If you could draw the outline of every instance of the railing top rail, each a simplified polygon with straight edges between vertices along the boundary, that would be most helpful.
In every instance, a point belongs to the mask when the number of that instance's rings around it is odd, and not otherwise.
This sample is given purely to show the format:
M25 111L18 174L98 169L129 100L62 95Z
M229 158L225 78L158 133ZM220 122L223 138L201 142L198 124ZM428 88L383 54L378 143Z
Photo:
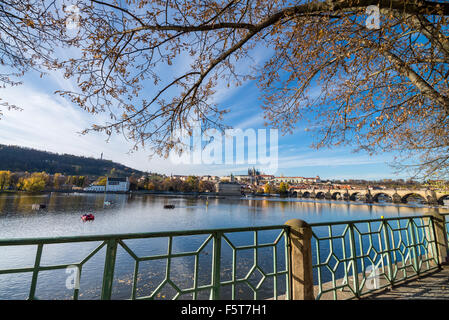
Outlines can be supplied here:
M103 241L111 239L120 239L122 240L144 238L153 238L175 236L183 236L209 234L220 232L221 233L243 232L283 229L287 229L290 227L286 225L271 225L269 226L237 227L233 228L222 228L198 230L163 231L158 232L140 233L112 234L92 235L72 236L50 237L28 238L18 238L0 239L0 246L17 245L33 245L42 243L49 244L94 241ZM311 223L309 227L316 227L334 225L340 225L361 223L411 219L416 218L428 218L433 217L430 215L418 215L414 216L410 216L385 218L356 220L334 221L321 222L317 223ZM449 215L449 213L440 213L443 215Z
M145 238L158 238L174 236L183 236L198 235L218 233L226 233L252 231L260 231L282 229L286 230L290 227L286 225L271 225L269 226L237 227L238 228L219 228L215 229L193 230L167 231L142 233L113 234L93 235L72 236L50 237L28 238L20 238L0 239L0 246L21 245L34 245L42 243L46 244L67 243L102 241L113 239L119 239L123 240Z
M316 227L332 225L337 225L352 224L370 222L390 221L393 220L404 220L414 218L428 218L433 217L430 215L418 215L414 216L395 217L387 218L369 219L357 220L335 221L322 222L309 224L311 228L312 227Z

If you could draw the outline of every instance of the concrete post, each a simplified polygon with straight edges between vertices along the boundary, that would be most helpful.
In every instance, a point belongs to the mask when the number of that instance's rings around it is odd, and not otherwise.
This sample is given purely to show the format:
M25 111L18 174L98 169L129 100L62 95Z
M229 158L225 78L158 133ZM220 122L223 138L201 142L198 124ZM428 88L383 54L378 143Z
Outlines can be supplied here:
M436 248L436 252L439 258L440 264L449 264L448 245L446 229L445 217L440 214L436 212L430 212L425 214L433 217L435 232ZM433 235L429 238L433 239Z
M290 260L291 262L289 278L290 284L291 296L293 300L314 300L313 284L312 261L312 251L311 247L312 229L305 221L297 219L292 219L284 223L290 227L289 237L290 253Z

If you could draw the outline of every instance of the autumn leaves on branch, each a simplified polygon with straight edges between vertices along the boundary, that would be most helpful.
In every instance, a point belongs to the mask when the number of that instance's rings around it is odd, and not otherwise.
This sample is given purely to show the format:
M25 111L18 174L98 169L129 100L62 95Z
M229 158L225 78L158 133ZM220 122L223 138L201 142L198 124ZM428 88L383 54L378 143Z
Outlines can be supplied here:
M65 27L66 14L53 3L39 0L20 2L0 2L0 28L10 36L1 38L0 52L6 65L24 71L39 65L36 61L44 61L48 68L64 68L66 77L74 79L78 86L75 91L61 90L61 94L91 113L106 112L110 117L110 121L99 123L85 131L96 130L111 134L121 131L138 145L149 144L158 154L165 155L173 148L181 148L179 141L171 140L171 133L178 128L190 129L191 120L201 120L204 128L224 128L223 117L230 107L214 101L214 93L224 87L242 85L250 81L257 81L261 92L261 102L267 124L289 132L300 126L312 127L317 147L350 144L369 152L396 151L402 159L414 159L410 162L401 161L401 168L414 168L424 175L447 175L449 164L448 112L449 108L449 43L448 32L449 3L436 1L406 0L374 0L232 1L127 1L121 5L117 2L95 1L79 1L79 29L76 37L68 37ZM380 29L366 28L366 7L375 5L380 9ZM64 59L55 59L51 50L56 44L77 48L77 54ZM24 47L31 55L19 55ZM18 21L22 23L20 28L12 24Z

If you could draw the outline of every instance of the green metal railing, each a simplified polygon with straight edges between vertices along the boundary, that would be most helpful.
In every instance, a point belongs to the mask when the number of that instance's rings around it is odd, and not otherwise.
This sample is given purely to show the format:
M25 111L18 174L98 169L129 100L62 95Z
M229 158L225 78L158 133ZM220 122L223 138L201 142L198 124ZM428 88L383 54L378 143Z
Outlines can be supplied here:
M0 247L11 246L36 246L34 265L29 267L0 270L0 275L24 273L32 273L31 282L27 299L39 299L36 290L40 272L77 267L81 278L83 266L101 250L105 248L104 266L100 299L112 299L118 247L122 248L134 261L134 270L132 280L132 287L130 299L155 299L164 287L169 285L177 292L172 299L177 299L184 295L190 295L193 299L197 299L200 293L208 293L210 299L221 299L221 289L225 287L231 287L231 299L236 299L236 286L240 284L246 284L253 293L253 298L258 299L261 286L268 279L272 279L273 283L272 293L275 300L280 294L278 290L278 278L285 277L285 297L290 298L288 278L289 269L288 226L276 226L206 230L196 231L158 232L153 233L108 235L29 239L12 239L0 240ZM80 261L62 264L42 265L41 260L43 251L46 246L53 244L84 243L99 242L99 245ZM166 260L165 277L162 281L148 296L137 296L137 289L140 264L146 261L154 261L157 260ZM193 286L189 288L181 288L173 281L170 266L173 259L192 256L194 260L193 281ZM131 247L128 242L134 239L166 238L168 251L164 254L150 255L138 255ZM210 283L199 285L199 273L200 255L206 246L212 244L212 252L210 274ZM176 238L203 235L205 239L196 250L181 252L175 252L173 243ZM237 253L249 250L253 252L253 265L245 275L241 277L236 276L238 264ZM261 260L259 251L264 249L272 250L273 261L271 271L266 271L260 264ZM253 244L236 245L232 239L234 234L253 232ZM223 259L232 259L232 266L230 272L231 280L223 280L223 272L221 265ZM271 231L277 234L273 242L264 242L260 240L260 232ZM74 288L72 299L79 299L79 288ZM260 278L255 285L250 279L256 272ZM223 254L224 249L231 253L229 258ZM279 265L279 257L283 257L282 269Z
M175 291L172 299L180 299L188 296L195 300L204 297L211 299L239 299L238 286L245 286L254 299L266 299L267 289L274 300L282 296L286 299L291 299L291 286L290 271L292 255L289 245L289 227L285 225L258 227L130 234L28 239L0 239L0 247L31 246L36 248L32 266L0 270L0 276L25 273L32 274L27 299L37 299L39 295L38 281L42 272L76 267L81 277L86 263L104 253L100 292L97 298L106 299L114 298L114 291L120 254L124 252L134 262L129 299L156 299L167 286ZM357 298L363 295L438 268L440 264L437 252L435 226L435 219L432 215L320 223L309 224L312 230L312 265L316 299L344 299ZM51 245L76 244L91 244L93 249L86 248L87 254L75 262L59 264L43 262L43 252ZM165 274L152 290L144 294L138 290L138 285L144 282L139 275L145 262L163 261L165 265ZM172 269L175 258L193 258L193 285L181 288ZM159 240L158 249L165 247L159 244L165 243L167 249L165 253L151 254L140 254L132 241ZM74 288L71 297L77 300L80 296L80 288ZM449 213L445 218L446 234L449 241ZM239 277L239 271L245 263L248 267ZM210 257L210 264L203 265L205 257ZM184 241L181 247L174 245L175 241ZM229 296L222 295L225 288ZM201 237L194 242L191 237ZM162 269L153 269L161 274ZM248 254L244 261L243 253Z
M321 223L311 224L312 230L313 263L316 299L344 299L357 298L367 293L389 286L393 286L399 281L407 279L438 268L439 263L436 248L434 221L432 216L409 217L341 222Z

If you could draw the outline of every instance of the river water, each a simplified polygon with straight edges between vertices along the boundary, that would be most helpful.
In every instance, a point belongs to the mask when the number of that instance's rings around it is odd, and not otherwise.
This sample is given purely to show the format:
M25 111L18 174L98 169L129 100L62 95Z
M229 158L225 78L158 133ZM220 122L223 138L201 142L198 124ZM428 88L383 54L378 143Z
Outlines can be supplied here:
M420 205L367 204L358 202L270 198L215 199L121 194L70 194L55 193L40 195L0 195L0 239L13 238L48 237L186 230L276 225L284 224L288 219L299 218L310 223L319 222L367 219L420 215L435 209ZM67 280L71 273L66 269L39 272L36 294L39 299L69 299L73 293ZM50 245L44 247L41 265L77 263L90 253L99 243ZM101 288L104 262L104 247L83 266L79 299L97 299ZM134 260L119 247L112 298L130 298ZM167 265L165 260L141 262L138 280L137 296L147 296L164 278ZM29 267L34 264L36 246L0 247L0 269ZM31 273L0 275L0 299L26 299L31 281ZM173 259L170 268L171 278L179 288L192 288L193 259L187 258ZM167 247L167 239L153 239L149 241L136 240L127 244L139 255L165 254ZM210 283L211 243L201 251L199 285ZM189 240L181 239L172 245L179 250L190 250L201 245L206 237L196 236ZM253 264L252 250L241 255L237 278L243 277ZM167 299L176 292L168 283L156 298ZM235 290L243 298L252 298L252 294L247 285L243 284ZM82 222L80 215L93 212L95 220L91 222ZM267 279L265 292L262 285L260 299L269 296L271 285ZM253 234L241 235L236 241L251 243ZM229 261L222 261L222 273L229 273L231 266ZM262 265L273 259L268 252L258 263ZM33 211L32 204L46 204L45 210ZM278 281L279 291L285 290L285 281ZM197 297L206 299L209 293L206 289ZM167 204L173 204L176 208L168 210L162 207ZM283 258L281 253L278 258L281 269ZM274 237L272 233L266 231L266 238ZM111 201L111 205L105 206L104 201ZM225 290L223 297L230 292Z

